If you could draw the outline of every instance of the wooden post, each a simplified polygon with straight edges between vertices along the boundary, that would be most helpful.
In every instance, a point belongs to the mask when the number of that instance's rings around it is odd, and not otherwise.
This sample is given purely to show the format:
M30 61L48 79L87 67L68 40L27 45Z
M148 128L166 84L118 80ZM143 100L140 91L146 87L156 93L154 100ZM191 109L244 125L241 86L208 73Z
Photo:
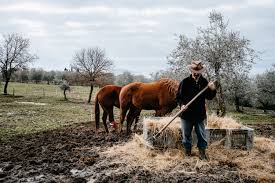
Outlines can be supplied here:
M230 129L226 129L226 133L225 146L230 149L232 146L232 140L231 142L232 138L232 130Z
M45 97L45 91L43 87L42 89L43 93L43 97Z
M247 129L246 144L246 148L247 150L251 150L253 147L253 146L254 138L253 140L254 134L254 130L252 129Z

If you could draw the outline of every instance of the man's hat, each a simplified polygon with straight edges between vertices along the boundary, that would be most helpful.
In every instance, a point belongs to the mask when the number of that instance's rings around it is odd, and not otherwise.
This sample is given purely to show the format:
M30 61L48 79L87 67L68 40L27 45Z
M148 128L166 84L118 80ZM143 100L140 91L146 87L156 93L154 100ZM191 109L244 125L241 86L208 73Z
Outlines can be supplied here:
M205 69L205 67L203 67L202 62L199 60L192 60L191 64L187 66L189 67L187 68L189 68L191 72L198 73L202 73Z

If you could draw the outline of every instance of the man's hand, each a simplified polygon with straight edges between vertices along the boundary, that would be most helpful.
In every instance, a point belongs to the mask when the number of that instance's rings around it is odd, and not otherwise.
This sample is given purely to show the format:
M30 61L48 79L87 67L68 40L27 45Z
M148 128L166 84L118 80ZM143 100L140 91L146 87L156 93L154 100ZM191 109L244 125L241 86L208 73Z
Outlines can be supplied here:
M213 81L211 81L208 83L208 87L212 90L215 90L216 88L216 87Z
M183 110L186 110L187 107L184 105L183 104L180 108L181 111L184 107L185 109Z

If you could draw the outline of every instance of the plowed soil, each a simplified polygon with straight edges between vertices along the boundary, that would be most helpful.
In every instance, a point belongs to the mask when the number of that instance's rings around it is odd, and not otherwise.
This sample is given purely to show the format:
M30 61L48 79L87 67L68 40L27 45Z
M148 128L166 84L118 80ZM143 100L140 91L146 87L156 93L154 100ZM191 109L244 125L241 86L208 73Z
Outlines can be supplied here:
M110 161L110 157L105 157L102 154L106 149L115 145L123 143L130 140L130 137L112 132L108 135L103 132L96 135L94 131L94 126L90 123L84 123L69 126L62 129L48 131L24 136L18 136L9 142L0 144L0 182L184 182L257 182L256 178L240 175L234 165L227 164L209 168L206 170L199 170L193 174L187 174L183 172L175 172L163 171L158 173L152 172L141 167L132 167L132 169L125 169L123 163ZM264 127L256 129L262 134L270 134L274 136L274 126L270 127ZM264 128L268 131L263 132Z

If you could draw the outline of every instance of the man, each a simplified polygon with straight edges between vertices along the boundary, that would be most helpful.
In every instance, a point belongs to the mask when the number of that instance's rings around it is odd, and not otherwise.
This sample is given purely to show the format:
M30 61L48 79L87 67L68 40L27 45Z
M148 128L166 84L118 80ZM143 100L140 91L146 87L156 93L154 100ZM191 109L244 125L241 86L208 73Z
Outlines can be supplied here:
M191 156L192 142L192 130L194 126L196 131L198 141L197 146L199 150L199 156L201 160L207 159L205 152L207 146L207 142L205 129L204 122L206 119L205 98L206 99L210 100L214 98L216 94L216 90L215 86L213 82L209 82L202 76L202 72L206 69L203 66L201 61L192 61L191 65L187 65L191 72L190 76L182 80L179 87L176 98L178 103L181 107L181 109L184 108L187 103L204 88L208 86L207 90L200 95L180 116L181 118L181 126L183 137L182 141L185 149L186 156Z

